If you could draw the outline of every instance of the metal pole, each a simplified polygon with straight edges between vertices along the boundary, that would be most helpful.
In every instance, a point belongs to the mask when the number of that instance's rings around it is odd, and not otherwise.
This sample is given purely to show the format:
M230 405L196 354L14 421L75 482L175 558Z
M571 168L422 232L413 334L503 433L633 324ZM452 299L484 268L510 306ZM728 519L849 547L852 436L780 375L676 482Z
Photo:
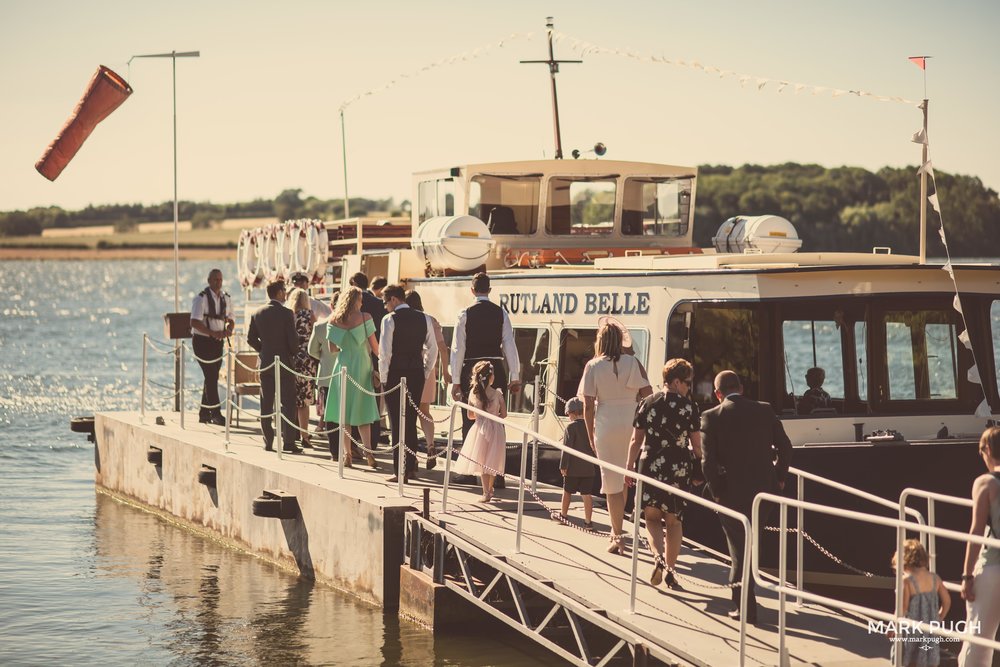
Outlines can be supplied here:
M540 375L536 375L534 385L534 403L531 420L531 429L537 434L539 425L539 401ZM539 450L539 442L537 438L533 438L532 453L532 474L531 489L533 493L537 493Z
M173 196L174 200L173 213L173 239L174 249L173 253L174 265L174 312L179 312L179 242L178 225L179 215L178 192L177 141L176 84L176 51L171 51L172 65L172 89L173 111ZM182 361L179 361L175 371L176 384L182 384ZM184 407L182 401L177 405L176 410L183 412Z
M929 560L929 568L931 572L936 572L936 535L932 533L921 534L921 537L928 540ZM932 498L928 498L928 526L936 526L935 511L935 500Z
M520 473L520 481L518 489L517 514L516 523L516 534L515 553L521 553L521 541L524 505L524 495L525 487L528 449L527 448L527 433L524 433L522 439Z
M797 510L796 522L797 520L796 549L796 583L797 587L800 591L804 589L804 584L803 580L804 576L803 551L804 545L804 510L800 506ZM801 475L797 475L797 498L800 502L804 500L804 479ZM800 608L803 604L803 597L797 596L797 604Z
M455 418L458 407L453 403L450 416L447 439L444 475L442 493L442 512L447 513L447 503L450 480L450 471L452 459L455 425Z
M140 391L140 414L141 422L143 422L145 417L146 397L147 367L147 348L148 334L143 333L142 356L141 378Z
M229 453L230 441L230 423L232 419L232 393L234 365L234 355L231 346L225 347L226 373L226 400L227 406L225 422L225 438L224 445L226 453Z
M928 146L929 140L927 135L928 123L928 112L929 100L925 98L921 103L920 107L923 113L923 131L922 154L920 177L920 203L919 210L920 232L919 255L919 264L926 264L926 209L928 204L927 197L927 178L926 167L928 159Z
M340 401L339 410L339 432L338 475L340 479L344 479L344 461L346 453L350 452L351 444L347 438L347 432L349 428L346 424L346 402L345 400L347 388L347 370L343 366L339 372L340 393L339 394Z
M342 137L342 154L344 174L344 220L350 218L349 209L348 182L346 143L345 116L344 109L340 109L340 114ZM360 247L359 252L360 255Z
M639 477L636 482L636 490L635 494L636 502L636 508L633 515L633 543L631 565L630 596L629 613L635 613L635 606L637 583L637 572L640 518L639 509L639 501L642 497L642 490L643 480ZM654 554L654 558L659 556L659 554Z
M788 651L786 641L786 597L785 588L787 576L787 505L782 503L780 507L780 524L779 559L778 572L780 589L779 594L779 664L783 667L788 664ZM751 581L750 585L754 585Z
M405 424L407 393L406 377L404 375L400 380L399 389L399 410L397 431L398 461L397 477L398 493L401 498L404 494L404 478L406 475L406 469Z
M553 39L552 35L554 28L554 23L552 17L547 17L546 30L547 28L550 71L550 76L554 118L554 129L556 145L555 159L562 159L563 157L561 142L561 134L559 118L555 75L559 70L554 58L553 43Z
M179 387L177 395L180 403L180 409L179 413L180 419L180 425L181 429L185 429L185 419L184 380L184 351L185 347L182 343L179 348L179 363L180 367L179 374Z
M902 609L903 597L903 545L905 537L905 530L903 526L897 526L896 553L895 584L896 599L895 600L895 616L898 619L904 616L904 610ZM893 664L897 667L902 667L903 643L897 643L895 647ZM901 637L897 631L897 640Z
M275 357L273 370L275 377L275 392L274 413L273 417L274 421L275 437L278 445L277 449L277 456L279 460L283 459L283 450L285 445L284 438L284 430L282 421L281 402L281 362L280 357Z

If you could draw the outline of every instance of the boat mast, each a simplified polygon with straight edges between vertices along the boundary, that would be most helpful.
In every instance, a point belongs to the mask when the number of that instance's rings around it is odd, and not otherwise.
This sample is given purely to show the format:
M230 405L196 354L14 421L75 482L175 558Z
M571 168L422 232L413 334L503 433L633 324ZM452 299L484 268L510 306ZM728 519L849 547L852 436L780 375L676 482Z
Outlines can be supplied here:
M919 264L926 263L927 206L927 173L926 169L928 158L928 111L929 101L925 96L919 107L922 111L923 117L923 128L922 155L920 175L920 197L919 220L920 233L919 252Z
M545 64L549 66L550 73L555 139L556 146L555 153L555 159L563 159L557 96L556 81L555 75L559 72L559 63L582 63L582 60L554 60L553 35L554 28L553 17L546 17L546 29L548 37L548 60L521 60L521 64Z

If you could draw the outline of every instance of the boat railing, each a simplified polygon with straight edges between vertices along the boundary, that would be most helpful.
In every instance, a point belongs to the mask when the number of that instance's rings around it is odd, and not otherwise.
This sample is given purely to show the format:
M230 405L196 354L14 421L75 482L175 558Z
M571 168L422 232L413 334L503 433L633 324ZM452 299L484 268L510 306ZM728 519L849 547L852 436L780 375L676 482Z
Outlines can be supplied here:
M602 460L568 447L537 432L537 426L526 427L482 410L467 403L457 401L451 404L442 495L442 513L448 513L448 497L452 458L454 446L455 420L459 410L463 409L476 415L476 419L487 419L520 432L522 437L514 547L514 553L520 553L522 540L525 493L531 487L527 472L527 462L530 440L542 443L606 470L614 472L634 481L636 486L636 496L641 497L643 486L650 485L665 492L729 517L740 523L748 537L754 532L746 515L702 497L677 488L651 477ZM747 600L750 568L744 568L741 581L740 614L739 665L744 665L746 657L746 638ZM635 614L638 562L638 546L641 542L639 531L640 521L634 520L632 536L633 543L630 580L629 613ZM746 539L744 543L744 564L749 556L751 539ZM504 475L503 470L497 470L493 474Z
M927 525L936 527L936 503L941 502L953 505L974 508L972 499L926 491L914 488L905 488L900 495L898 506L900 520L904 518L904 513L909 513L913 509L906 506L910 497L924 498L927 502ZM926 539L926 545L929 556L929 567L930 571L936 571L936 536L933 532L920 536ZM949 582L945 582L945 586L950 590L960 592L962 586Z
M927 521L920 512L913 508L899 509L899 504L878 496L816 474L793 467L789 467L788 474L796 476L796 499L800 502L805 501L805 480L810 481L875 504L893 511L899 510L900 518L905 520L906 516L913 517L918 524L926 525ZM804 510L796 509L796 526L793 530L796 534L796 582L801 590L804 574L803 552L806 535ZM798 595L795 603L801 606L804 600Z
M793 587L788 583L787 548L788 509L815 512L872 525L896 529L897 553L901 553L907 530L968 543L973 543L1000 549L1000 540L908 521L904 519L875 516L870 514L812 503L764 492L755 497L752 509L752 523L756 526L761 519L761 504L766 502L779 505L779 555L777 583L765 577L760 568L760 534L752 533L752 574L756 584L777 593L779 598L779 665L790 665L787 643L787 596L794 594L810 602L869 617L869 632L894 631L897 641L908 639L906 628L912 628L913 622L907 618L902 607L903 567L897 567L895 581L896 599L895 614L803 590L799 582ZM1000 641L978 636L972 632L955 630L956 624L936 623L920 623L922 633L955 639L1000 650ZM895 666L902 665L902 643L895 652Z

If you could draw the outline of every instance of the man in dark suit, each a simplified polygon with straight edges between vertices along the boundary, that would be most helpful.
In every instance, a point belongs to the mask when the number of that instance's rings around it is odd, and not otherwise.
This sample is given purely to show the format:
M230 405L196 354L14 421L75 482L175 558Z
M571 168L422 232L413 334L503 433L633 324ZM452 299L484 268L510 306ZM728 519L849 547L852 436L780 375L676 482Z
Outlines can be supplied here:
M362 290L362 301L361 312L369 314L372 318L375 329L376 340L380 340L382 319L386 316L387 312L381 298L377 297L369 288L369 281L367 275L361 271L350 277L349 284ZM381 432L382 420L380 418L371 424L371 445L372 449L378 449ZM355 441L360 440L360 435L355 426L351 431ZM378 359L372 354L373 369L378 367ZM376 398L377 402L381 409L382 399Z
M735 372L727 370L718 374L714 380L715 394L721 404L702 413L703 470L711 492L717 502L750 517L754 498L761 492L778 493L783 487L791 456L792 447L780 421L769 404L744 397L740 378ZM746 534L740 522L719 514L732 562L729 583L735 583L741 580L744 565L743 558ZM758 618L754 586L751 580L748 596L747 621L754 624ZM740 585L732 588L732 598L736 608L728 613L734 620L739 618ZM761 526L752 526L758 531L767 520L762 511Z
M399 471L398 452L394 459L396 475L388 481L397 482L401 473L405 483L416 475L417 464L414 452L417 446L417 412L415 406L420 400L424 384L434 367L438 352L433 324L427 315L410 307L405 301L405 290L399 285L389 285L384 289L383 298L389 314L383 319L379 348L379 374L383 387L395 387L405 376L407 392L412 399L406 401L404 410L405 424L400 424L399 416L401 396L399 390L386 396L393 443L402 443L406 446L404 471Z
M298 347L298 337L295 329L293 312L282 305L286 295L284 283L278 281L267 284L267 294L270 301L252 314L248 332L248 343L260 355L260 368L266 368L276 359L290 369L293 364L293 357ZM281 370L281 392L282 436L284 451L297 454L303 451L295 445L297 417L294 376L287 370ZM260 372L262 414L268 414L274 411L274 370ZM273 451L274 429L270 418L260 420L266 451Z

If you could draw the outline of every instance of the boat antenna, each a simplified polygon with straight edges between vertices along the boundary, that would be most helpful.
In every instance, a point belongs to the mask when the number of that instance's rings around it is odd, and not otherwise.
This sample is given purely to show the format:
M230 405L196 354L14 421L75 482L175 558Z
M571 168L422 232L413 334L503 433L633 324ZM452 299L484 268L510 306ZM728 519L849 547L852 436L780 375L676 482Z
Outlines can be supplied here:
M926 209L928 204L927 195L927 172L926 167L928 159L928 117L929 101L927 93L926 72L926 60L932 56L912 56L907 58L923 71L924 97L918 108L921 109L923 118L922 129L914 136L914 141L922 144L922 153L920 173L919 244L919 264L926 264Z
M548 39L548 60L521 60L520 64L545 64L549 66L550 74L556 149L555 150L555 159L563 159L560 126L555 75L559 72L559 63L582 63L582 60L555 60L553 48L554 19L550 16L546 18L546 28Z

